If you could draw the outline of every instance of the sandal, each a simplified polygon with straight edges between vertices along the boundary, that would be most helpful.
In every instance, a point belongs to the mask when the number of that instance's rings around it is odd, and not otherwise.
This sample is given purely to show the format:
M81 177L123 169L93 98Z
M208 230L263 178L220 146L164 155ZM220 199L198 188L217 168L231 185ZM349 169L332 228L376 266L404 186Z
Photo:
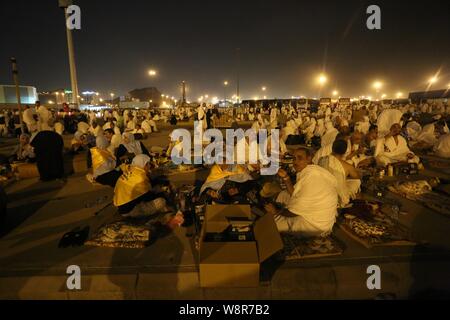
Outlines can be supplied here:
M72 240L75 234L80 228L81 227L77 227L72 230L72 231L65 233L59 242L58 247L61 248L65 248L69 247L72 243Z

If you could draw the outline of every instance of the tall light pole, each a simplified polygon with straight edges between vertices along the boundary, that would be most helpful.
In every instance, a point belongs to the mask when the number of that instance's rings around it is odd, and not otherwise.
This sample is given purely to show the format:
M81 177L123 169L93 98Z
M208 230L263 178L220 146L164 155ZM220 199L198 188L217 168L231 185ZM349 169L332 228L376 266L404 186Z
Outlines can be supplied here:
M148 71L149 76L152 78L154 78L156 75L158 73L154 70L152 69ZM154 91L152 88L151 93L151 104L153 101L153 95Z
M13 57L9 60L11 60L12 68L12 72L16 90L16 95L18 107L19 115L19 119L21 131L22 135L24 133L24 129L22 119L21 100L19 82L18 78L18 74L17 63L16 58Z
M224 81L224 106L226 106L226 89L228 85L228 81Z
M240 103L240 48L238 48L236 49L237 53L237 90L236 94L237 98L237 102Z
M373 88L375 88L377 95L377 97L379 97L379 93L381 88L383 87L383 83L379 81L375 81L373 84Z
M65 23L66 32L68 48L69 61L72 93L72 100L71 102L77 109L79 105L78 96L79 96L78 92L77 73L76 68L74 48L72 35L72 31L68 28L66 23ZM64 11L65 21L67 23L69 17L67 11L68 7L73 4L73 0L58 0L60 9L61 7Z
M324 74L320 74L317 78L317 82L319 85L320 90L319 93L319 99L320 97L320 96L322 92L322 90L324 86L327 82L328 81L328 77Z

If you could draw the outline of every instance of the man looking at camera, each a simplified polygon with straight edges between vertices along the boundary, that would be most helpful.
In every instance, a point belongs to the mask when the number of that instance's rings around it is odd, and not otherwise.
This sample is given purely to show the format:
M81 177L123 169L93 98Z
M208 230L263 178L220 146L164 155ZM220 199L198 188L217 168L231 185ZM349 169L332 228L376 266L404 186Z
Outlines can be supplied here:
M282 169L279 170L278 175L283 180L286 185L288 195L285 209L279 210L272 204L268 204L264 207L268 213L274 215L279 232L300 232L304 237L326 236L330 234L336 220L338 200L337 183L336 178L324 168L312 164L312 154L307 148L299 148L294 153L294 165L297 175L297 181L294 185L286 172Z

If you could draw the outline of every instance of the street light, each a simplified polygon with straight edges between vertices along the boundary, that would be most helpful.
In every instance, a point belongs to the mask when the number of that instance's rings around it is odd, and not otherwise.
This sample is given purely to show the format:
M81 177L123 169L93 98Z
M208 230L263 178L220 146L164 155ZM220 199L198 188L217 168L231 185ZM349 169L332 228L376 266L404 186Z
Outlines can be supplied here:
M397 98L401 98L403 95L403 93L401 92L397 92L396 96Z
M381 97L382 99L386 98L386 94L382 94Z
M383 83L379 81L375 81L373 84L373 88L375 88L377 90L381 89L383 85Z
M229 83L227 82L229 81L224 81L224 107L226 103L226 89Z
M334 90L332 93L333 96L336 96L340 93L336 90Z
M434 76L430 78L428 82L429 82L430 86L431 85L437 82L438 80L437 76Z
M264 85L261 89L262 91L266 91L266 87Z
M149 70L148 72L149 76L153 77L156 76L156 71L154 70Z
M327 83L328 79L326 75L324 74L320 74L317 79L317 82L320 83L318 84L322 86Z

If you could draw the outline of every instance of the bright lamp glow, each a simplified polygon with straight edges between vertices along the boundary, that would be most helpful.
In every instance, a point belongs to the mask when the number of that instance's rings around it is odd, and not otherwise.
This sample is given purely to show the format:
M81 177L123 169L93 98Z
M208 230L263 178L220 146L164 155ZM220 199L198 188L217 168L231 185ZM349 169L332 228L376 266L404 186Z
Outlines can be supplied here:
M323 74L322 74L318 76L317 81L320 85L324 85L328 80L327 76Z
M373 87L376 89L380 89L383 85L383 83L379 81L376 81L373 83Z
M438 80L439 79L435 76L434 76L429 79L429 83L432 84L436 83Z
M154 70L149 70L148 74L151 76L155 76L156 75L156 71Z

